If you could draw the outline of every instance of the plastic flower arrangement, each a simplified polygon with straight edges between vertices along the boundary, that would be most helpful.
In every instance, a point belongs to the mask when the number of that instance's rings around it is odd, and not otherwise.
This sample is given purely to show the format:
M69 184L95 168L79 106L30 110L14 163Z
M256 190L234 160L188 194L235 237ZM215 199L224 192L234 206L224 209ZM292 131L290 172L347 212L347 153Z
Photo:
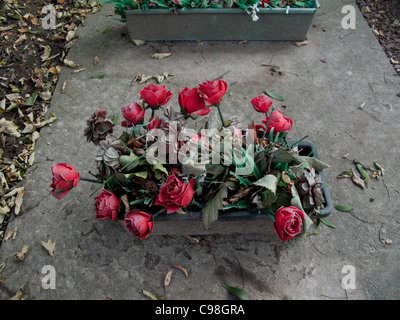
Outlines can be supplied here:
M222 79L215 81L206 81L193 88L185 87L177 92L178 112L171 107L174 94L163 86L149 83L140 92L140 100L122 107L121 112L124 119L121 123L119 138L114 135L117 125L116 116L109 117L106 110L98 110L88 119L84 134L87 141L99 146L95 160L98 172L90 179L81 177L71 165L63 163L53 164L52 194L60 200L83 179L101 184L94 202L97 220L114 220L123 219L127 230L139 239L145 239L153 232L159 214L188 214L200 210L205 227L210 228L212 222L218 219L219 214L228 214L233 210L244 210L257 214L269 215L274 220L273 229L283 242L302 232L306 234L310 225L321 217L326 201L324 194L325 185L321 178L320 172L329 166L312 155L313 151L301 149L302 138L289 143L287 136L294 123L277 109L268 95L263 94L251 100L251 106L263 117L259 124L249 123L246 129L239 129L230 118L225 120L220 107L229 85ZM194 130L188 126L189 121L197 127L199 123L202 129Z
M106 0L99 3L110 3L114 4L116 14L120 15L122 19L126 19L124 10L132 10L139 9L143 10L156 9L169 9L173 10L191 8L240 8L254 12L259 8L284 8L288 7L297 8L311 8L314 4L315 0Z

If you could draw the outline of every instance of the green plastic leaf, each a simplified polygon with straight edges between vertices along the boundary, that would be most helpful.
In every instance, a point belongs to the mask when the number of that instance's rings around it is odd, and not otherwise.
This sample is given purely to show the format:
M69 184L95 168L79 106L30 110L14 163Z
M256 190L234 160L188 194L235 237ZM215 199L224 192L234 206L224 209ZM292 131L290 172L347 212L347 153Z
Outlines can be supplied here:
M223 201L227 196L227 187L224 183L220 188L218 192L211 198L203 209L202 212L202 219L204 224L207 229L209 229L212 222L218 220L218 216L219 210L223 209Z
M232 294L234 295L241 300L250 300L250 299L247 293L243 290L235 287L229 286L225 284L222 284L222 286L226 289Z
M280 179L280 173L279 173L276 175L269 174L254 182L254 184L259 186L264 187L269 190L275 195L276 193L277 186Z
M243 178L240 176L236 174L232 171L230 171L230 174L234 176L239 180L240 184L244 185L245 186L249 185L252 182L248 180L244 178Z
M153 169L152 169L155 174L155 178L158 180L162 178L164 172L167 176L169 174L167 169L160 163L156 162L153 166Z
M88 73L91 78L101 79L104 78L104 74L101 74L97 75L90 72Z
M140 157L133 153L133 152L128 156L129 155L124 155L119 157L119 162L121 166L121 170L127 171L131 171L133 169L140 163Z
M246 209L250 206L247 200L242 200L235 203L231 204L224 206L223 205L223 210L226 210L234 208L237 209Z
M313 157L303 156L298 155L294 154L293 156L298 164L305 162L308 162L311 167L318 171L322 171L322 170L330 167L331 166L327 164L320 160Z
M265 93L270 97L273 99L280 101L284 101L285 100L284 97L278 94L273 93L266 90L265 89Z
M361 164L358 164L356 165L358 170L364 179L364 181L367 188L369 183L370 178L367 172L366 172Z
M318 220L329 227L336 229L336 227L329 221L325 218L319 218Z
M146 179L148 174L148 172L146 171L140 171L142 172L137 172L133 173L135 176L140 177L144 179Z
M278 198L277 197L271 190L268 189L262 192L261 193L261 199L263 204L265 208L270 209L271 209L272 205L276 202Z
M335 209L342 212L347 212L353 210L354 210L354 208L350 206L344 205L339 205L335 206Z

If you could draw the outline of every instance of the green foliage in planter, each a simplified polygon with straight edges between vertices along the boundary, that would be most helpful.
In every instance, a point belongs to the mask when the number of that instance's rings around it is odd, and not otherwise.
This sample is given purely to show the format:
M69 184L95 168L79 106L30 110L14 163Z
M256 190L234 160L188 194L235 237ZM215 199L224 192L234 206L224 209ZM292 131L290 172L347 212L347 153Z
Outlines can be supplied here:
M154 8L161 8L174 10L174 9L197 8L234 8L234 7L246 9L256 4L260 8L280 8L288 6L298 8L311 8L314 4L316 0L108 0L104 1L100 1L100 4L110 3L115 5L115 14L121 15L121 22L126 20L125 10L132 10L136 9L147 10Z

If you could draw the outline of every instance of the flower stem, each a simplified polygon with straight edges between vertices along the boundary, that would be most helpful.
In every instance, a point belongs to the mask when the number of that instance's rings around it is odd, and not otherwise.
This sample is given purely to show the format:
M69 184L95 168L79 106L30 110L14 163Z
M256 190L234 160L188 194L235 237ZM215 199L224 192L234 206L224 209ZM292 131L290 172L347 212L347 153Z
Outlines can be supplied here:
M82 177L80 177L80 180L94 183L102 184L104 183L98 180L91 179Z
M215 105L217 107L218 111L223 127L226 128L224 118L223 120L223 116L220 108L220 104L219 103Z
M275 110L275 106L272 106L271 108L271 112L267 122L265 130L263 135L262 140L263 141L268 130L268 128L272 115Z

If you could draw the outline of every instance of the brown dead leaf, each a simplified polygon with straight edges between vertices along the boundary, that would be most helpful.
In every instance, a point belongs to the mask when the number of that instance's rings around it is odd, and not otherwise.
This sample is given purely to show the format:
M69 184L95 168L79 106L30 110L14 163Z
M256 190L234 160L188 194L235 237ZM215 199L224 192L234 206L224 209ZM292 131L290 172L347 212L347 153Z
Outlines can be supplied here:
M363 189L365 189L365 184L364 180L357 176L351 168L351 171L350 172L352 181L358 186Z
M14 42L14 45L17 46L21 44L21 43L27 39L26 34L22 34L24 35L20 35L18 39Z
M28 252L29 248L29 245L28 247L27 245L22 248L21 252L16 252L12 254L12 257L17 261L23 261L25 258Z
M99 62L99 57L97 56L95 56L93 62L94 65L97 65Z
M55 250L55 242L54 242L50 239L46 242L42 241L41 243L43 247L47 250L50 255L50 256L54 256Z
M155 54L154 55L153 53L152 58L157 59L163 59L167 57L171 56L171 53L157 53Z
M171 271L168 271L165 277L164 282L165 287L167 287L169 284L171 280L173 272L173 270L169 270Z
M22 189L18 191L15 201L14 214L17 215L20 213L21 206L23 201L24 189Z
M129 212L130 208L130 206L128 198L126 194L122 195L124 196L120 196L122 197L120 198L123 203L125 207L125 213Z
M173 265L173 267L177 269L182 271L185 275L186 280L187 279L189 275L187 269L179 265Z
M299 47L306 45L309 43L307 40L306 40L299 42L295 42L295 45Z
M64 64L72 68L77 68L80 66L77 64L73 61L68 59L64 59Z
M7 234L7 235L4 239L7 241L11 238L14 232L14 231L11 227L10 229Z
M62 90L61 91L63 94L66 93L66 82L65 80L62 86Z
M21 287L21 290L20 288L14 296L9 299L11 300L20 300L23 294L23 290Z

